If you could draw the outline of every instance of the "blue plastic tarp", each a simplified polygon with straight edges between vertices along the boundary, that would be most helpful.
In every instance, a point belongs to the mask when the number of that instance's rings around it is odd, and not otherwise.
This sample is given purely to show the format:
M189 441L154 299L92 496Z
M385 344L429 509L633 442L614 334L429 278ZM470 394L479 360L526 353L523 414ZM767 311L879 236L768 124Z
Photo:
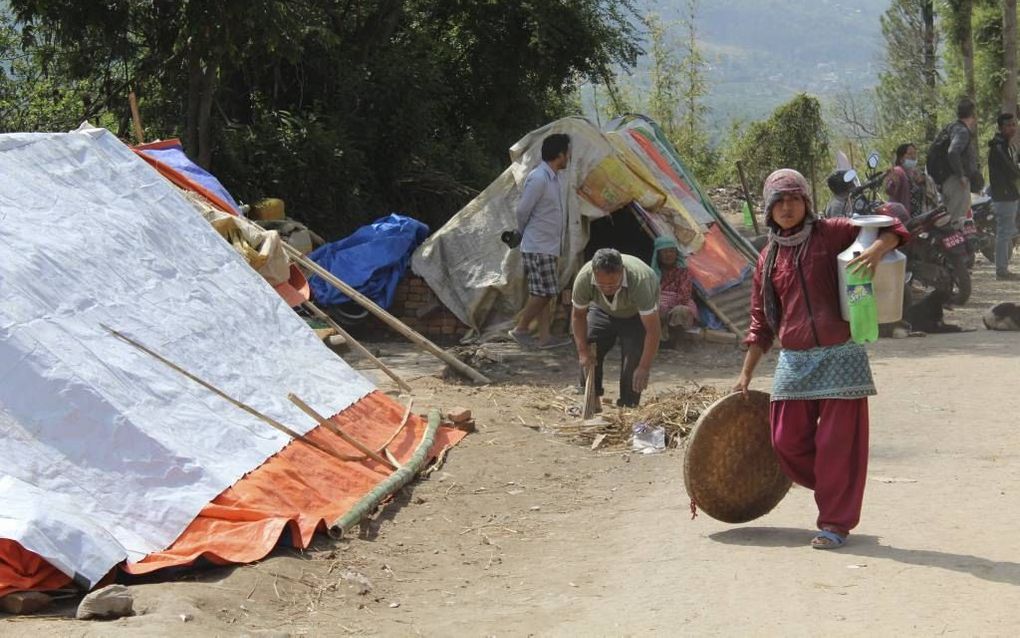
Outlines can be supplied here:
M425 240L429 233L429 227L414 219L396 214L391 214L358 229L355 233L341 240L324 245L312 252L309 257L318 264L384 308L389 308L392 303L397 285L406 271L414 250ZM339 305L351 300L317 276L313 276L308 280L314 297L320 305Z
M193 162L184 152L182 147L178 144L171 145L167 144L165 148L145 148L139 149L142 153L176 170L192 181L198 184L220 198L225 203L233 207L235 214L240 214L240 209L236 201L218 179L207 171Z

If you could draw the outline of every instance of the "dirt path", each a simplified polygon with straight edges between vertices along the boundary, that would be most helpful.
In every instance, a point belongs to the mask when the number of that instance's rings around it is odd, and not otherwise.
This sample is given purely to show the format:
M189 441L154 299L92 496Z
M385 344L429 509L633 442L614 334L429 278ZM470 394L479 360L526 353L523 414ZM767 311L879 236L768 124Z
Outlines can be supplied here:
M795 488L771 514L745 526L724 525L703 515L692 521L681 479L682 453L641 456L618 450L590 451L540 430L566 417L546 403L550 396L568 392L574 367L570 352L527 356L508 346L491 349L495 369L515 373L496 385L478 390L436 380L431 360L381 345L415 385L418 405L470 405L481 428L450 453L446 466L404 493L360 538L335 543L322 539L307 553L281 550L258 565L190 573L173 582L132 585L141 615L105 624L80 623L62 618L9 620L0 623L2 635L137 636L203 635L562 636L783 634L787 635L1012 635L1020 582L1020 537L1015 532L1020 484L1018 415L1020 411L1020 334L978 332L879 342L870 350L880 393L872 402L872 455L863 521L848 547L829 553L807 547L816 512L810 492ZM736 374L742 354L731 347L702 345L662 355L652 390L674 387L689 379L728 388ZM980 312L993 301L1020 300L1020 286L995 283L982 265L972 306L947 315L947 320L978 328ZM357 593L356 574L371 582L371 592ZM768 389L768 376L760 377L754 387Z

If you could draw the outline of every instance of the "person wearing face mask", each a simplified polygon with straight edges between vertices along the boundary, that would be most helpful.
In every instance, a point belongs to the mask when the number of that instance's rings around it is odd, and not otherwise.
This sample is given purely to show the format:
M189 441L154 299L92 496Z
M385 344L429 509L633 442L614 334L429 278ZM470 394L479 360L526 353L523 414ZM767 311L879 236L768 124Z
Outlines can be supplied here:
M894 165L888 173L885 182L885 190L889 201L901 204L911 216L921 211L913 211L913 200L912 193L914 182L912 175L917 165L917 147L909 142L896 147Z
M865 348L851 340L849 324L841 318L837 256L854 242L859 230L848 218L818 219L811 207L810 187L804 177L793 169L780 169L766 178L763 197L770 240L758 259L752 286L751 322L744 342L748 347L743 367L734 389L746 395L757 364L777 338L781 346L771 392L770 420L772 444L783 472L798 484L813 490L818 510L818 530L810 544L816 549L833 549L845 544L848 534L859 522L867 471L869 426L868 397L876 393ZM907 240L910 234L898 220L890 228L883 228L876 241L851 261L849 268L873 272L885 254Z

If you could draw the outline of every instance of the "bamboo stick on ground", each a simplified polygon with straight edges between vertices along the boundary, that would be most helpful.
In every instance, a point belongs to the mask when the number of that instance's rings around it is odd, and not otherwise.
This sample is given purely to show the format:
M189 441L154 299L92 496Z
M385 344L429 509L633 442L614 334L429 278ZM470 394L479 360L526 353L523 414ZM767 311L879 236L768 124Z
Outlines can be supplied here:
M256 410L250 406L228 395L220 389L189 372L133 339L103 324L99 324L106 330L116 337L158 360L172 369L209 390L240 409L261 420L295 440L300 441L330 456L342 461L353 461L364 460L360 457L344 455L322 445L291 429L274 419Z
M377 367L394 381L399 387L407 392L411 392L411 387L386 365L355 339L327 314L310 301L303 304L316 317L325 322L342 336L360 353L367 358Z
M381 454L385 450L407 425L414 401L414 396L410 397L400 424L396 430L378 450Z
M368 298L313 261L304 256L301 252L284 242L282 245L289 256L303 267L313 272L325 281L375 315L387 325L424 350L432 354L449 365L460 374L479 384L488 384L492 381L487 377L450 354L419 333L412 329Z
M330 534L335 537L341 537L345 531L359 522L371 512L386 498L394 493L416 476L424 464L435 440L435 436L440 424L441 418L438 410L432 409L429 414L427 426L422 438L412 456L407 463L381 483L346 513L330 526Z
M357 449L371 459L384 465L392 469L397 469L397 466L353 437L346 433L334 423L318 413L306 403L294 394L290 393L287 398L319 424L332 432Z

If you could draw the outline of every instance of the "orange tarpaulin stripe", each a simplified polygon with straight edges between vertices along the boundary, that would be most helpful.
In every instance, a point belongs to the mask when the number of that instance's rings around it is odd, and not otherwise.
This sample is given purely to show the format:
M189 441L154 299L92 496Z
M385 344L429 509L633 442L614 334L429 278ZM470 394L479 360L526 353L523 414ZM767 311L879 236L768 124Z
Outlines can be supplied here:
M717 225L713 225L705 235L705 242L701 249L686 257L688 267L692 275L699 285L710 295L729 284L742 279L750 263L744 255L736 250L723 234L722 229Z
M293 442L223 492L207 505L169 548L122 567L130 574L144 574L171 567L187 566L202 558L218 564L247 563L262 559L276 546L284 530L289 530L291 543L298 548L308 547L316 531L323 531L392 472L373 462L343 462L298 442ZM339 427L371 448L378 449L397 430L405 408L385 395L375 391L332 418ZM35 554L24 549L13 541L0 541L0 595L16 591L57 589L70 584L70 579ZM388 448L401 463L409 459L427 427L421 418L411 414L406 427ZM320 425L306 436L345 455L358 455L358 451ZM429 458L446 446L456 444L466 435L463 431L440 427Z
M36 554L24 548L14 540L0 538L0 597L16 591L44 591L64 588L70 585L72 580Z
M170 166L156 159L149 156L142 151L149 149L159 149L172 148L180 146L180 141L176 139L169 139L133 147L132 151L152 166L171 182L182 188L199 194L216 207L229 214L236 216L237 212L233 207L211 191Z
M124 570L132 574L142 574L168 567L187 565L202 557L216 563L246 563L264 558L276 544L285 528L289 526L291 541L295 547L307 547L316 531L323 531L392 472L373 462L344 462L300 443L292 443L256 470L214 499L167 550L147 556L140 562L126 565ZM378 449L399 425L405 408L380 392L374 392L333 418L339 427L372 449ZM410 458L425 429L425 421L412 414L406 428L388 448L401 463ZM358 451L325 428L319 427L309 433L309 437L344 454L357 455ZM460 441L465 433L441 427L431 454Z

